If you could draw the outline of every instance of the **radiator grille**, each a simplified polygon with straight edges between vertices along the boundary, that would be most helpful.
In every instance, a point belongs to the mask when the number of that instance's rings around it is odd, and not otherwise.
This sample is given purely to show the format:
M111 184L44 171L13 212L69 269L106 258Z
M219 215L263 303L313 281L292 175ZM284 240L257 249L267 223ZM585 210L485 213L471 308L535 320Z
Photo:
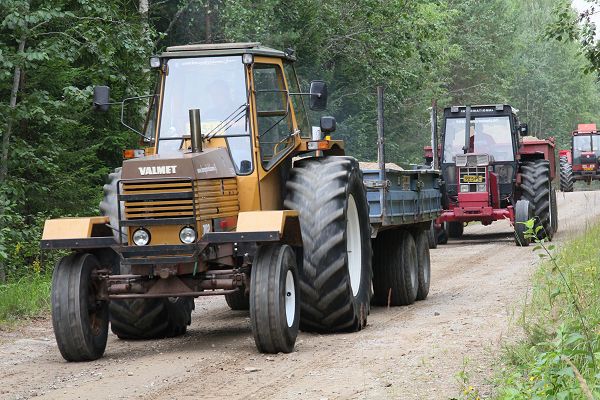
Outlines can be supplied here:
M133 181L123 182L123 195L144 195L142 200L125 201L124 207L125 213L125 219L130 220L141 219L194 217L194 200L196 211L196 220L204 220L237 215L239 208L237 182L235 178L199 180L192 185L192 181L163 181L157 182L141 181L137 182Z
M461 187L460 190L462 192L476 192L485 191L486 177L486 167L460 167L459 170L459 183ZM469 190L464 190L465 185L467 185ZM482 188L485 190L477 190Z

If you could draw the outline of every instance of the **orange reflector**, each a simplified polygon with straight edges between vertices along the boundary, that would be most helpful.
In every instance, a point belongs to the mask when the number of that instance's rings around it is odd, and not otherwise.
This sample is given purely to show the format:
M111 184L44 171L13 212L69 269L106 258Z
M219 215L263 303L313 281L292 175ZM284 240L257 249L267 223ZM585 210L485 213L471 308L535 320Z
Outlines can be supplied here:
M321 140L319 141L311 141L307 143L307 149L310 150L325 150L329 149L329 144L328 140Z
M123 158L126 159L131 159L141 157L143 157L145 153L143 149L127 149L123 151Z

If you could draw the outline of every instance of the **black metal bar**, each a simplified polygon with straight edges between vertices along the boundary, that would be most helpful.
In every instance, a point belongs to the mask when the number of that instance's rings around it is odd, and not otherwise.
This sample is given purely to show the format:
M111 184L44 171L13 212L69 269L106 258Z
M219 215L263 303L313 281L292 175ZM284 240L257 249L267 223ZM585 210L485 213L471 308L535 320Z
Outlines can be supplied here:
M191 263L198 261L198 257L194 255L195 256L190 256L182 257L184 256L174 257L160 257L138 258L125 258L121 260L121 264L132 265L145 265L168 264Z
M146 293L142 294L130 294L108 295L109 299L123 299L146 298L153 298L176 297L191 297L204 296L221 295L234 293L240 290L238 289L234 289L230 290L216 290L196 292L191 291L189 292L158 294L150 294Z
M381 86L377 86L377 132L378 138L377 142L378 146L378 154L379 180L386 183L385 157L384 121L384 87L380 85ZM380 188L380 197L382 213L382 223L385 224L387 217L387 205L386 186Z
M70 239L63 239L41 240L40 245L41 249L84 249L105 248L113 246L117 244L116 240L112 237L94 237L90 238Z
M129 246L120 246L115 248L116 251L122 254L127 254L135 256L146 256L158 254L191 254L206 246L200 246L196 243L192 244L168 245Z
M438 141L438 137L437 130L438 132L437 119L437 101L435 98L432 102L431 113L431 132L432 152L433 158L432 165L432 169L436 170L439 169L439 164Z
M463 146L464 155L465 153L466 155L469 151L470 145L470 124L471 106L467 105L466 107L465 114L465 146Z
M265 242L280 241L281 237L280 233L277 231L267 231L263 232L211 232L204 234L201 241L208 243L229 243L252 242Z
M194 217L190 217L174 218L167 217L163 218L139 219L135 219L125 220L121 221L121 226L140 226L163 225L184 225L195 224L196 220Z

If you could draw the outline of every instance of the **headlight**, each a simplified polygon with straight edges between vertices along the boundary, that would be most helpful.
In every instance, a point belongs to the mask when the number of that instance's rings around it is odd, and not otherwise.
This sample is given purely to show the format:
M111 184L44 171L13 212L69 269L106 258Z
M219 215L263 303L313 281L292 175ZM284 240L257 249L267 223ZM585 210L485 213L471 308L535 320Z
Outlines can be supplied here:
M182 243L189 244L195 242L196 238L196 233L194 229L190 227L185 227L181 229L179 236Z
M477 191L480 192L485 192L486 190L486 185L484 184L477 184Z
M460 192L469 192L469 185L465 184L461 184L460 187Z
M146 230L142 228L140 228L134 232L132 238L134 243L139 246L143 246L147 245L150 241L150 233Z

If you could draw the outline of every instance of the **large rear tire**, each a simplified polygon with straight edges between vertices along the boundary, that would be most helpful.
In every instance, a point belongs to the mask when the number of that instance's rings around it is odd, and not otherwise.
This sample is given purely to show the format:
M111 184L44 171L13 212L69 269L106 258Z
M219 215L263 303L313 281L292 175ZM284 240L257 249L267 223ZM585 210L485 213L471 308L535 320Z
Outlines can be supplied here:
M524 162L521 167L521 181L522 199L528 200L532 207L534 216L536 217L536 226L542 226L538 233L538 238L543 239L552 240L554 229L552 225L552 216L558 213L553 209L552 194L553 189L551 185L550 174L550 165L548 160L536 160L534 161Z
M560 190L564 192L573 192L573 176L572 167L568 160L567 156L561 156L559 161L560 165Z
M250 289L250 314L252 330L257 349L262 353L289 353L293 351L298 332L300 319L300 301L299 282L296 261L296 256L290 245L272 244L260 246L254 259L251 276Z
M66 361L87 361L99 359L104 353L107 341L108 327L108 302L97 300L98 283L92 276L94 270L99 267L99 263L94 255L86 253L74 253L59 260L53 272L51 296L52 310L52 321L56 340L60 353Z
M418 231L415 236L416 249L417 253L418 273L418 290L416 300L424 300L428 296L430 284L431 270L430 252L428 242L428 234L424 231Z
M371 278L371 246L368 207L362 176L357 160L350 157L325 157L305 159L296 162L286 186L288 194L284 204L286 208L299 211L303 245L303 262L300 268L301 308L301 321L300 326L301 330L323 332L356 331L366 325L370 304Z
M381 306L391 306L408 305L414 303L417 297L419 284L419 269L416 245L412 235L408 232L403 230L394 230L381 233L383 235L375 240L374 260L373 265L374 272L373 279L374 303Z
M110 302L110 319L112 332L121 339L134 340L154 339L179 336L185 334L191 322L191 314L194 307L194 300L190 297L179 297L177 298L141 298L129 300L114 300Z
M464 232L464 222L451 221L449 222L448 223L448 237L453 238L457 239L461 238Z

